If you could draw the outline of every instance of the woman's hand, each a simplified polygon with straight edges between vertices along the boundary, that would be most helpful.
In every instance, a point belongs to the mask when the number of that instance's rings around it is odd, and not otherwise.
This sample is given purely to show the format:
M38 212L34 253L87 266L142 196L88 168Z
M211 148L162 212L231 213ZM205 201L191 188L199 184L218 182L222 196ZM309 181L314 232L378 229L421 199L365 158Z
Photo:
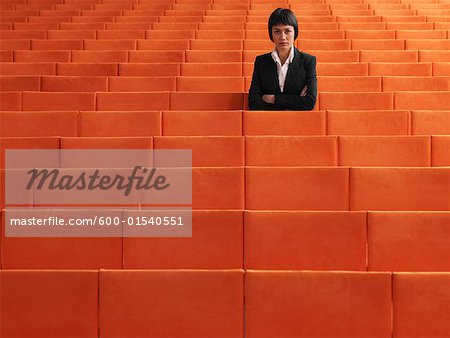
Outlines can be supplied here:
M263 95L262 97L263 101L267 103L274 104L275 100L275 95Z

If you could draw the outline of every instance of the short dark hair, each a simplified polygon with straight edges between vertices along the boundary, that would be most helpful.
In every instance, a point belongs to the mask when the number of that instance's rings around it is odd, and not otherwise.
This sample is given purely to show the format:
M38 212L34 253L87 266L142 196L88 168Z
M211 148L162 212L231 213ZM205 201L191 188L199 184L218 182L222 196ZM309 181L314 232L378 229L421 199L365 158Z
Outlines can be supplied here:
M269 36L272 42L273 41L272 28L272 27L279 24L289 25L294 27L294 33L295 31L294 40L297 39L298 35L298 23L296 18L294 14L290 9L278 8L272 12L269 18L268 22L268 26Z

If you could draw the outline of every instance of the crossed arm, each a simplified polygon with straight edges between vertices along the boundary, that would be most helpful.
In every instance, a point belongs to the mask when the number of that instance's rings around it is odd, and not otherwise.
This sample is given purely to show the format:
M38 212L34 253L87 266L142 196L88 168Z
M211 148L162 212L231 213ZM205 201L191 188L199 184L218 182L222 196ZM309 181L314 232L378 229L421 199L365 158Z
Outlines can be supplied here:
M261 91L261 85L258 73L258 58L255 62L254 70L251 87L249 91L249 109L254 110L313 110L317 99L316 57L312 57L307 67L306 85L299 94L284 94L284 93L272 95L264 94Z

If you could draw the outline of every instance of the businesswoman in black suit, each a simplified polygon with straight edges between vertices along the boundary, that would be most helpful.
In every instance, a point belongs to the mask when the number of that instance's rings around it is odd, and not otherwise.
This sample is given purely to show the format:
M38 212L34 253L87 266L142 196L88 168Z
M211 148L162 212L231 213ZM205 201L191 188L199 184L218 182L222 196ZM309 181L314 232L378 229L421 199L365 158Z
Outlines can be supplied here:
M257 56L255 61L251 86L249 92L249 109L254 110L313 110L317 99L316 57L302 52L293 46L295 40L298 36L298 24L295 15L288 9L277 8L271 15L268 21L268 29L270 38L275 46L273 52Z

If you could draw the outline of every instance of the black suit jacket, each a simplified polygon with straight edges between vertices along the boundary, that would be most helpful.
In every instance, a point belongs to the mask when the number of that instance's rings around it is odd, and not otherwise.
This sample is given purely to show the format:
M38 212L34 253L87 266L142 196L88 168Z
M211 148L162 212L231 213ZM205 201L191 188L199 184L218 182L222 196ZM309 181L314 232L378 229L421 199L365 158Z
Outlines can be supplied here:
M249 92L249 110L313 110L317 99L316 57L299 51L298 49L294 48L294 57L288 69L284 86L284 90L282 94L279 84L276 64L270 53L257 56L254 65L254 69L251 86ZM261 97L266 94L276 95L274 104L270 104L263 101ZM306 84L307 90L306 96L299 96Z

